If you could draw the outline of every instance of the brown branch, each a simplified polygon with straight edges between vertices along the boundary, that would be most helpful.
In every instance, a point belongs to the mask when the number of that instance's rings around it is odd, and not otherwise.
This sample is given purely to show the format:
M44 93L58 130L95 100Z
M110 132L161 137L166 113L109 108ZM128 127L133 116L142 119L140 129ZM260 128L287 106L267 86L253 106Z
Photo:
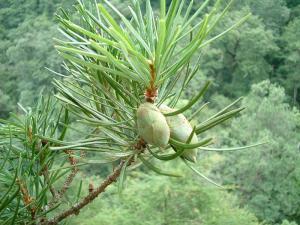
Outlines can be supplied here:
M35 219L36 209L34 206L31 206L34 200L29 194L28 189L25 183L23 182L18 178L17 180L17 184L19 185L22 196L22 199L25 206L30 213L33 220Z
M154 84L155 82L156 77L156 73L155 68L153 62L149 60L148 63L149 63L150 71L150 84L146 91L145 92L145 100L148 102L154 103L156 98L158 94L157 89Z
M68 150L64 152L67 154L68 154L70 164L73 166L72 169L71 173L69 175L66 179L63 186L59 192L59 196L62 197L66 191L67 191L71 184L79 169L76 166L77 162L73 155L74 152L70 150Z
M95 189L94 188L94 184L91 180L89 184L89 190L88 188L89 193L92 193Z
M153 89L151 90L155 89L154 84L156 77L156 73L154 65L152 61L149 61L150 73L151 78L150 83L150 89Z
M91 192L84 198L79 202L52 219L51 219L40 224L45 225L55 225L57 224L64 219L74 214L78 214L80 210L88 204L92 202L97 196L104 192L107 187L111 184L116 181L120 174L123 166L124 166L125 162L125 160L121 160L120 164L118 166L111 175L108 176L95 190ZM133 161L135 156L131 156L127 165L130 165Z
M73 165L71 172L67 177L62 187L55 196L53 200L48 204L49 208L51 208L63 197L65 193L69 188L75 177L79 169L76 166L77 162L73 155L74 152L71 150L66 150L64 151L68 156L68 160L72 167ZM51 189L50 190L51 192Z

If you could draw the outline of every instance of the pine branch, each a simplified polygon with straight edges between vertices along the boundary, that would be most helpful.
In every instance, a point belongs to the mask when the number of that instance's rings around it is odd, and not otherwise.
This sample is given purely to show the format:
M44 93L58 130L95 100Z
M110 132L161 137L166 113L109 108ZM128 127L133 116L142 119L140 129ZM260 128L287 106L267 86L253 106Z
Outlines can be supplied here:
M69 188L79 169L78 170L77 165L76 167L77 162L73 155L73 151L71 150L65 150L65 152L68 156L69 162L72 167L73 165L71 172L67 177L61 189L55 196L53 200L49 204L49 208L51 208L63 197L65 193Z
M57 197L57 193L53 186L50 184L49 172L48 167L46 164L44 168L42 171L42 175L43 175L46 182L50 187L49 188L51 193L54 199L55 198Z
M90 203L97 197L102 193L106 191L104 190L111 184L116 181L118 177L119 177L123 166L125 162L125 160L121 160L120 164L118 166L114 171L114 172L107 177L95 190L91 192L84 198L79 202L52 219L51 219L40 224L43 225L55 225L57 224L64 219L74 214L78 214L81 209ZM129 161L128 164L129 165L133 162L134 158L135 157L131 156Z
M78 214L82 208L90 203L119 178L119 190L121 190L127 166L131 165L136 156L149 169L161 175L178 177L179 175L164 171L150 162L154 158L165 161L184 156L195 163L197 154L197 148L207 146L211 138L199 141L197 135L214 127L238 114L243 108L228 110L237 102L233 103L193 128L182 113L194 106L207 89L208 84L182 108L162 114L160 107L164 104L174 108L190 82L197 73L200 67L197 62L190 70L193 56L202 48L235 28L246 20L247 16L221 33L204 42L212 30L228 10L232 0L219 15L215 14L222 4L218 0L200 21L196 21L210 1L205 0L202 6L192 13L193 1L184 9L184 1L173 1L168 8L165 0L161 0L161 13L158 18L152 10L150 1L147 1L145 11L133 0L132 19L128 20L122 13L107 0L95 4L91 11L79 0L76 6L77 12L74 16L64 11L57 15L60 24L61 40L56 39L56 49L65 60L63 66L67 75L54 72L58 75L69 79L53 80L57 91L56 96L62 107L57 108L51 96L46 99L41 97L35 110L27 110L21 106L25 114L20 117L16 115L11 122L0 121L0 135L9 138L6 147L9 151L7 159L17 156L20 160L15 169L21 178L28 177L26 181L17 180L19 187L15 195L20 194L20 199L31 214L24 213L19 221L31 221L35 224L54 225L74 214ZM99 186L89 183L89 193L84 196L64 211L58 211L54 217L46 218L47 214L56 209L55 204L60 202L74 180L79 164L74 158L72 150L81 150L81 157L85 151L95 151L105 156L101 162L105 163L117 160L121 162ZM163 145L179 150L173 154L160 154L155 150L163 144L149 141L147 137L153 134L165 134ZM57 165L59 151L65 151L71 165L67 175L60 166L52 175L52 167ZM88 130L88 135L81 140L65 140L67 129L73 129L83 134ZM18 213L20 200L17 206L11 200L0 208L6 208L10 202L7 212L17 211L12 218L4 219L14 221ZM88 129L77 129L71 124L73 118L80 122ZM53 189L62 176L67 176L60 189ZM139 117L137 112L145 100L148 106ZM173 134L172 127L184 135L184 139ZM49 189L53 197L48 203L47 199ZM150 154L140 155L148 147ZM139 126L139 121L145 122L146 126ZM68 111L74 115L70 121ZM155 117L155 123L147 124ZM201 178L202 173L194 170ZM160 140L162 135L154 138ZM43 183L39 175L44 177ZM8 197L9 189L4 197ZM163 120L165 126L160 126ZM147 141L152 146L147 146ZM98 15L94 15L95 9Z
M67 154L68 154L70 164L73 166L71 172L66 179L63 186L59 192L59 195L61 198L68 189L73 180L77 173L79 169L76 166L77 162L73 155L73 151L72 150L68 150L64 152Z
M36 210L35 206L32 206L32 204L34 201L34 200L30 195L28 191L28 189L25 183L18 178L17 180L17 184L18 184L22 195L22 199L25 206L31 215L32 220L36 219L35 218Z

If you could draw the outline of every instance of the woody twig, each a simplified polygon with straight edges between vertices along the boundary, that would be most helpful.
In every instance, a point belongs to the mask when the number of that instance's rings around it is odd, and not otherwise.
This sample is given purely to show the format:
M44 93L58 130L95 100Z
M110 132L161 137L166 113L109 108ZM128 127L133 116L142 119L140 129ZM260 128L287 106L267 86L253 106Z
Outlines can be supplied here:
M148 102L154 103L156 98L157 98L158 92L156 87L155 86L156 73L155 68L153 61L148 60L150 61L147 63L149 63L150 75L150 84L148 88L146 89L145 94L145 100Z
M69 188L75 177L78 171L79 170L77 166L76 167L77 162L74 156L74 152L71 150L65 150L64 152L68 155L68 159L70 164L72 167L71 172L67 177L62 187L58 192L54 198L48 205L49 208L52 208L64 195Z
M17 180L17 184L19 185L21 193L22 193L22 199L25 206L30 213L33 220L35 219L36 209L33 205L32 207L34 199L31 197L28 191L26 184L23 182L18 178Z
M64 219L70 216L76 214L74 215L78 214L81 209L90 203L98 196L105 191L108 186L117 180L125 163L125 160L121 160L120 164L118 166L113 172L113 173L106 178L97 188L92 191L78 203L74 205L57 216L52 219L51 219L40 224L45 225L55 225L57 224ZM129 165L133 162L134 158L134 156L130 156L129 160L127 165Z

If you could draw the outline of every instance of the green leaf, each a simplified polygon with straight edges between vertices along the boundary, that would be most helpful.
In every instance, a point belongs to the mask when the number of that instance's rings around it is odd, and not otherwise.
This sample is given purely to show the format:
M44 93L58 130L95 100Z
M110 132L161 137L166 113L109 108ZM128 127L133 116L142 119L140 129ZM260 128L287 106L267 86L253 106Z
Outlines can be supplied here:
M113 27L109 28L110 33L114 33L117 37L120 40L124 43L127 48L132 49L134 48L134 46L128 35L124 32L123 31L118 24L109 13L102 4L98 4L98 7L100 11L103 15L105 20Z
M3 195L1 199L0 200L0 213L13 199L14 201L15 196L19 193L19 187L10 198L9 195L9 194L13 187L15 186L18 172L17 173L17 169L15 173L15 174L12 180L12 182L8 188L4 194L3 192Z
M211 120L212 119L217 117L223 114L229 109L233 106L240 102L243 98L241 97L239 98L224 108L212 116L208 118L208 119L203 122L204 123L205 123Z
M208 88L211 82L209 80L200 91L197 96L196 96L190 100L187 104L188 105L186 105L180 109L169 113L164 113L164 116L168 117L169 116L174 116L179 114L182 113L187 110L191 107L204 95Z
M162 54L164 48L166 36L166 23L165 19L161 19L159 20L158 31L158 39L156 48L155 53L155 67L157 71L160 67L161 60ZM158 79L160 76L160 74L158 74Z
M192 144L188 144L183 142L178 141L172 138L170 138L169 143L173 146L181 148L184 148L185 150L192 149L200 147L204 145L206 145L212 141L212 138L208 138L203 140L203 141L196 143Z
M210 120L206 122L202 123L198 126L197 125L196 133L199 134L216 126L237 115L240 112L246 108L242 107L228 112Z
M151 148L147 147L147 148L149 151L155 158L166 161L171 160L172 160L183 154L183 152L187 150L188 152L188 149L180 148L177 149L172 146L176 152L177 153L164 155L159 155L152 151ZM194 127L186 142L186 144L190 144L191 141L195 133L195 131L196 127Z
M128 29L132 34L132 36L136 38L136 39L140 44L147 52L149 54L150 58L153 58L152 53L150 49L148 44L145 41L140 35L139 33L131 24L122 13L110 3L106 0L104 0L107 5L115 12L116 12Z
M156 158L160 160L167 161L172 160L182 155L185 149L183 148L181 148L177 151L175 152L177 153L169 154L160 155L151 150L151 148L148 148L148 149L151 154L152 155Z
M263 143L259 143L245 146L240 147L226 148L219 148L203 147L199 147L199 149L206 151L220 151L224 152L229 151L238 151L245 150L255 147L269 143L267 142L261 142Z
M184 23L184 25L183 30L184 30L189 26L190 26L195 19L198 18L198 17L200 14L208 4L211 1L209 0L205 0L202 4L193 15L189 18L187 22ZM186 21L189 16L189 12L191 11L192 7L193 1L192 1L188 8L188 11L187 9L186 14L183 20L184 21Z
M200 108L196 110L188 119L188 121L189 121L193 120L196 116L206 108L207 108L207 107L209 103L210 102L208 102L204 104L200 107L198 107Z
M160 0L160 18L163 19L165 18L166 12L166 0Z
M11 225L14 225L15 223L15 221L17 217L19 212L19 208L21 200L21 197L18 197L17 201L17 205L15 209L15 210L11 223Z
M10 197L8 194L8 193L3 196L4 197L6 197L3 199L3 203L2 201L0 207L0 212L4 209L14 200L15 200L16 196L20 193L20 189L18 188Z
M232 30L236 28L245 22L251 15L252 14L249 14L247 15L241 19L236 23L224 31L212 38L202 44L201 44L199 48L203 48L203 47L220 38Z
M187 160L183 159L182 159L185 164L193 171L199 176L207 181L212 184L220 188L224 189L224 187L223 187L219 184L218 184L203 174L193 167Z
M169 176L174 177L181 177L181 175L171 173L162 171L162 170L156 167L148 161L147 160L142 157L144 156L139 155L138 157L143 163L143 164L151 170L161 175Z
M120 197L122 194L122 193L124 186L126 171L129 161L133 158L129 157L128 157L122 167L119 178L118 179L118 192Z
M76 195L77 197L77 201L76 201L77 203L80 198L81 193L82 189L82 185L83 181L81 180L80 179L79 187Z

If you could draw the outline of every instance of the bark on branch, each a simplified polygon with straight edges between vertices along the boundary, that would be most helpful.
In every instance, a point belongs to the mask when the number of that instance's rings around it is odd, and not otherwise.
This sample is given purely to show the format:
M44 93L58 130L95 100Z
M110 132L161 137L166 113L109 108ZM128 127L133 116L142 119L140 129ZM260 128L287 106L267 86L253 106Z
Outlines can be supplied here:
M74 214L78 214L80 210L88 204L92 202L95 198L103 192L104 192L107 187L111 184L116 181L120 174L123 166L124 166L125 162L123 159L118 166L114 171L114 172L107 177L95 190L91 192L84 198L79 202L52 219L51 219L40 224L45 225L55 225L57 224L64 219ZM133 155L129 160L128 165L130 165L133 161L134 159Z
M61 200L65 193L69 188L79 169L76 167L77 162L74 156L73 157L74 152L71 150L65 150L65 152L68 156L69 162L72 167L71 172L67 177L61 189L57 192L56 193L52 201L48 204L48 208L51 208L57 203ZM50 190L52 193L51 189Z

